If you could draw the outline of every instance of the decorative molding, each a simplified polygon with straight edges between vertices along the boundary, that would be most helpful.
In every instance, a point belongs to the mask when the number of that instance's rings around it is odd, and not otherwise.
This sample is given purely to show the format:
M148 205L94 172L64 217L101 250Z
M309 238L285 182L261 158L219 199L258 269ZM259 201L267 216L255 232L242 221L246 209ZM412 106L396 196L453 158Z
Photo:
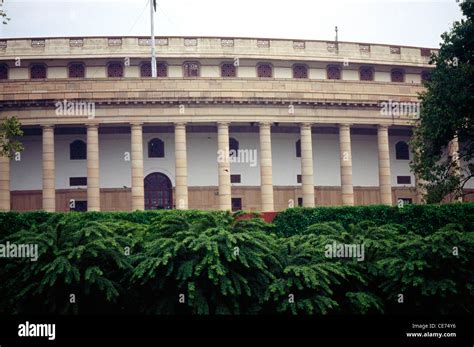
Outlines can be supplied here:
M305 49L305 41L293 41L293 48L296 49Z
M141 46L150 46L151 44L151 38L138 38L138 45ZM155 43L156 45L156 41L155 39Z
M327 51L330 52L336 52L337 50L336 43L334 42L328 42L326 43L327 49Z
M83 47L84 43L84 39L82 38L74 38L69 40L69 46L72 47Z
M155 44L158 46L168 46L169 44L168 38L157 38L159 39L155 39ZM150 38L150 42L151 44L151 40Z
M221 39L221 46L224 47L234 47L234 39Z
M268 40L257 40L257 47L262 48L269 48L270 46L270 41Z
M364 44L359 44L359 47L360 53L364 53L366 54L370 53L371 49L370 50L370 45Z
M7 47L7 40L0 40L0 49L6 49Z
M120 38L108 38L108 46L122 46L122 39Z
M31 42L31 47L45 47L45 40L43 39L32 39Z
M391 46L390 49L390 53L393 54L401 54L400 47L398 46Z
M195 38L185 38L184 41L184 46L197 46L197 39Z

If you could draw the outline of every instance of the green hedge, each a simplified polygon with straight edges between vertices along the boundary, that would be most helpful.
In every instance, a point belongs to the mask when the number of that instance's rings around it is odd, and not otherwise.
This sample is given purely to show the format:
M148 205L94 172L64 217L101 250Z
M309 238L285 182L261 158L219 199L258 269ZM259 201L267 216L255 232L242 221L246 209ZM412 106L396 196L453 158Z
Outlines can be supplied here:
M0 257L0 311L20 314L39 313L81 314L85 313L218 314L256 314L425 313L474 313L474 232L472 226L473 204L442 205L407 206L402 209L380 206L335 208L291 209L278 214L274 224L265 223L261 218L241 218L241 213L166 210L125 213L44 213L0 213L0 243L39 244L39 260ZM327 257L326 247L334 243L365 245L364 260ZM404 296L404 303L398 303L400 293ZM70 302L72 293L77 302Z
M403 225L407 230L423 235L427 235L450 223L456 223L462 225L464 229L470 231L474 230L474 203L458 203L454 204L430 205L406 205L402 208L381 205L377 206L337 207L293 208L279 213L273 221L278 231L283 235L288 236L304 232L305 229L312 224L333 221L347 227L351 224L356 224L362 221L369 220L373 222L377 225L381 225L393 223Z

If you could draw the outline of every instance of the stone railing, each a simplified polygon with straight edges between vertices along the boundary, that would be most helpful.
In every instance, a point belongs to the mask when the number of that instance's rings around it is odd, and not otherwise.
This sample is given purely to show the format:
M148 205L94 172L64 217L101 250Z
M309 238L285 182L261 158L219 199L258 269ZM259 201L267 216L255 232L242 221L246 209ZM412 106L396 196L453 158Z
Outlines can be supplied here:
M436 52L436 49L403 46L362 43L325 41L276 39L239 38L200 37L157 37L156 44L158 57L171 58L233 58L314 61L344 62L374 64L382 64L423 67L428 65L429 55ZM0 60L29 59L70 59L136 57L148 57L150 53L150 39L146 37L86 37L84 38L52 38L0 39Z

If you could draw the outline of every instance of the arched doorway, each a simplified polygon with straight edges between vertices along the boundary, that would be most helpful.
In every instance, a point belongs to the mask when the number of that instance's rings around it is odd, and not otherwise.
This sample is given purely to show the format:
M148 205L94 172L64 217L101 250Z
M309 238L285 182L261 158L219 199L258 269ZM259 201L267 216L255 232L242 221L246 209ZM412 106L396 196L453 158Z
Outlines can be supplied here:
M145 206L145 210L162 209L172 209L172 184L169 178L165 175L161 173L150 173L144 180Z

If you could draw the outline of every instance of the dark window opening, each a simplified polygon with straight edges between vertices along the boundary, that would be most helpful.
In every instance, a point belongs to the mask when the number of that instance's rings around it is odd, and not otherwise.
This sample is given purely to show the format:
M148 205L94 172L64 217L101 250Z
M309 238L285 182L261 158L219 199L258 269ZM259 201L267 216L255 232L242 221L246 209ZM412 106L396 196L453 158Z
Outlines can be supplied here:
M0 65L0 80L4 80L8 79L8 67L5 65Z
M297 183L302 183L302 176L303 175L299 174L297 176Z
M110 63L107 68L107 76L110 78L120 78L124 76L124 71L123 66L122 64L117 62L118 63Z
M225 63L221 65L221 77L236 77L236 68L234 64L232 63Z
M269 64L259 64L257 67L257 76L260 78L271 78L272 76L272 66Z
M298 140L296 143L296 157L300 158L301 156L301 140Z
M87 186L87 177L70 177L69 181L70 186Z
M184 77L199 77L199 63L195 62L187 62L183 64L183 73Z
M241 183L241 175L239 174L231 174L230 177L231 183Z
M78 200L70 202L69 207L70 207L70 211L82 212L86 212L87 210L87 201L76 201Z
M69 78L85 78L85 66L82 64L78 63L74 63L74 64L69 65Z
M411 184L411 177L409 176L397 176L397 184Z
M359 72L360 74L360 80L363 81L373 81L374 79L374 70L370 67L362 67Z
M404 82L404 72L401 70L392 70L391 73L391 82Z
M234 138L229 138L229 157L238 157L239 146L239 142Z
M46 68L44 65L36 64L37 65L32 65L30 69L30 73L31 79L45 79L46 77Z
M403 141L397 142L395 147L396 153L396 159L399 160L409 160L409 148L407 143Z
M164 149L164 142L158 138L154 138L148 142L148 157L151 158L164 158L165 154Z
M328 66L327 69L327 79L334 80L340 80L341 78L341 71L340 67L336 66Z
M87 159L87 146L85 142L81 140L75 140L77 141L73 141L70 145L70 160L83 160Z
M167 64L163 62L158 62L157 65L157 77L167 77L168 75L168 73Z
M237 211L242 210L242 198L232 198L231 201L232 207L232 211Z
M293 67L293 78L298 79L304 79L308 78L308 70L306 65L296 64Z
M299 201L297 203L299 207L302 207L303 205L303 198L302 197L298 197L297 201Z
M140 76L143 77L152 77L152 72L151 63L149 62L143 62L140 66Z

